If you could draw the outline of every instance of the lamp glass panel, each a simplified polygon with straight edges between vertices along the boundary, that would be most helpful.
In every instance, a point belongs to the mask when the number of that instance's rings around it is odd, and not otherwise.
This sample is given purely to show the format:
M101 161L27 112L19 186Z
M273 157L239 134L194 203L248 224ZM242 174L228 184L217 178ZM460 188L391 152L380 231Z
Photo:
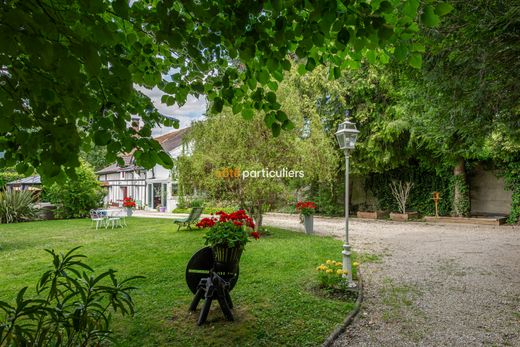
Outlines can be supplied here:
M340 148L340 149L344 149L346 145L346 141L344 132L340 132L336 133L337 140Z

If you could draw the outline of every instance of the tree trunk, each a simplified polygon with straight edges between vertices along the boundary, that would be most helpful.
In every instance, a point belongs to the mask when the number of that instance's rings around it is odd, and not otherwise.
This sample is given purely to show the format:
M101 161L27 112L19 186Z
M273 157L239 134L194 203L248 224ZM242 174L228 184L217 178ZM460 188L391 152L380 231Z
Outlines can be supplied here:
M468 216L470 212L470 205L469 190L467 185L467 181L465 169L465 163L463 158L459 158L454 168L453 187L452 214L459 217Z
M253 212L253 216L255 223L255 231L259 231L262 225L262 217L263 219L262 210L262 204L255 206Z

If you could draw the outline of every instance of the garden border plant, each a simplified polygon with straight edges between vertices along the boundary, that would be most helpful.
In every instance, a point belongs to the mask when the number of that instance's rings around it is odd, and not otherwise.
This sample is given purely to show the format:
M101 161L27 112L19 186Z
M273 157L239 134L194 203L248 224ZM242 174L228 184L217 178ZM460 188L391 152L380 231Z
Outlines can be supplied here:
M139 276L134 276L119 282L115 275L116 271L111 269L96 276L90 273L95 271L82 260L86 255L74 253L81 247L76 247L64 254L58 254L53 250L44 250L52 256L53 269L46 271L41 277L36 286L37 298L31 299L24 298L28 287L24 287L18 292L14 305L0 300L0 311L4 312L4 317L0 322L0 346L8 346L12 344L22 346L30 345L43 346L79 346L98 345L104 341L111 338L111 312L120 312L122 316L134 314L134 303L130 295L131 290L137 289L129 284L136 279L145 277ZM109 284L102 283L105 278L111 279Z

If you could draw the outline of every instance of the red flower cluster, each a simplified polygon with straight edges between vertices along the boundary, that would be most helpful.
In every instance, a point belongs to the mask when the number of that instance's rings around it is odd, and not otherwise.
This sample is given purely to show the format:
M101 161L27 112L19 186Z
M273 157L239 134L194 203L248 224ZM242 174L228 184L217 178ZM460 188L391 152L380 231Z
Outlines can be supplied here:
M234 212L233 211L230 215L222 211L217 212L216 214L220 216L219 218L219 222L226 222L230 221L237 226L240 226L245 225L253 229L254 229L255 226L253 220L248 216L244 210L238 210Z
M195 225L200 228L213 227L215 224L220 223L232 222L235 226L239 227L246 226L253 229L256 228L252 218L248 216L244 210L239 210L228 214L223 211L220 211L216 213L219 217L204 218Z
M315 209L317 208L316 204L314 202L310 201L305 202L299 201L296 205L296 209L300 211L301 214L306 215L310 215L315 213Z
M260 237L260 234L258 232L254 231L255 232L252 232L251 231L250 236L256 239L257 241Z
M216 224L215 220L214 220L210 218L204 218L196 224L197 227L202 228L212 227Z
M317 207L315 203L311 201L305 202L300 201L296 204L296 208L299 209L316 209L316 207Z
M136 207L136 204L134 200L130 197L125 197L123 200L123 206L126 207Z

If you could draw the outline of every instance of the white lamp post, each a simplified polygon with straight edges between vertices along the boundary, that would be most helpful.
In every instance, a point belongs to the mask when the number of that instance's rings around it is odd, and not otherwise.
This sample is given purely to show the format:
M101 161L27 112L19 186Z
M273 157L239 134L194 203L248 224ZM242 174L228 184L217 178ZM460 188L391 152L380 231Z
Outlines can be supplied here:
M349 241L349 151L354 149L357 138L359 132L356 128L355 124L348 120L348 111L346 112L347 119L338 126L338 130L335 134L340 148L344 150L346 163L345 180L345 242L342 253L343 257L343 270L349 271L346 276L348 282L348 286L352 288L356 286L352 279L352 271L351 256Z

